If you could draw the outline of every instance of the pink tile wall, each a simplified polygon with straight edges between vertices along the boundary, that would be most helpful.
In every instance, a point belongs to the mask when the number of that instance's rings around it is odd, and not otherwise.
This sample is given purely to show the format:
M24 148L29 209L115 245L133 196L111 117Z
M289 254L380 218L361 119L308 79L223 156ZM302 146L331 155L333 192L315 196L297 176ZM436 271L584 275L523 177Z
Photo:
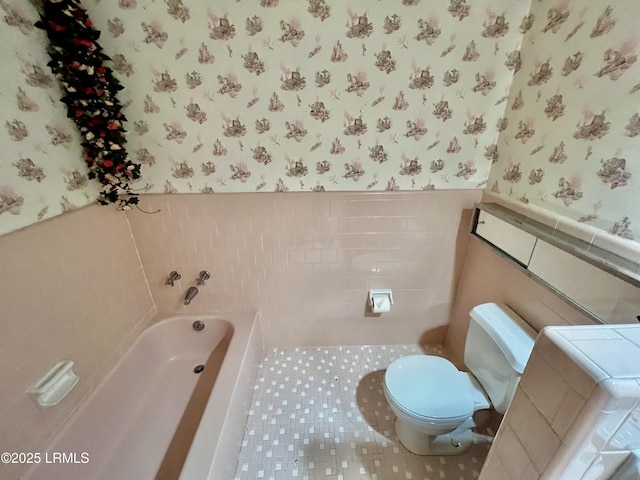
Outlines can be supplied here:
M473 204L479 200L481 192L449 190L405 193L271 193L211 195L148 195L143 198L143 209L160 213L149 215L134 210L128 214L154 300L161 312L201 312L260 308L265 346L277 346L411 343L420 339L437 342L443 340L465 255L469 217ZM365 305L369 288L393 288L395 301L391 313L372 317ZM189 307L182 306L182 297L202 269L210 270L212 276ZM173 288L163 283L171 270L179 270L183 277Z
M465 265L454 306L446 342L455 361L461 365L464 352L464 345L469 322L469 311L476 305L487 302L496 302L505 303L530 323L537 332L546 326L556 326L582 324L593 324L593 321L556 295L529 277L515 266L512 261L506 259L495 252L492 248L473 236L469 241Z
M576 424L576 419L581 415L585 415L583 408L588 402L597 382L581 369L563 352L553 346L546 337L541 337L536 344L513 401L509 408L481 473L481 480L492 480L496 478L515 480L546 478L560 478L543 475L551 469L554 459L569 447L571 440L568 435L571 426Z
M19 452L41 452L53 434L59 430L71 413L104 376L155 312L125 215L111 208L92 205L0 237L0 346L0 451ZM80 380L70 394L57 405L46 409L37 408L25 391L59 361L65 359L73 360ZM0 479L16 478L18 470L9 465L0 465Z

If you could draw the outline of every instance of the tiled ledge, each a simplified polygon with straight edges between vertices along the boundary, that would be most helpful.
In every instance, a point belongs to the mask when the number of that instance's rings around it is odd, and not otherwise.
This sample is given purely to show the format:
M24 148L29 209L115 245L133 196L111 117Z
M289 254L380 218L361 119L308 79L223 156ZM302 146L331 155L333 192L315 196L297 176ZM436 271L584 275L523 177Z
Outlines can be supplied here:
M635 273L640 273L640 244L611 234L605 231L587 224L578 222L572 219L533 205L522 203L488 191L483 191L483 201L496 203L548 226L584 241L593 246L601 248L636 264Z
M635 427L640 414L640 326L634 325L546 327L539 336L508 411L503 420L480 476L480 480L501 478L510 479L546 479L609 478L632 451L640 448L640 431Z

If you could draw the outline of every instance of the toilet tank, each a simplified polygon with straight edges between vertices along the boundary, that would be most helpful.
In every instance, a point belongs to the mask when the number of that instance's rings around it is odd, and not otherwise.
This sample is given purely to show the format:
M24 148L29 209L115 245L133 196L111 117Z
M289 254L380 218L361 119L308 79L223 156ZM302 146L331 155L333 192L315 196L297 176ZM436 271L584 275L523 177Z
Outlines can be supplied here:
M465 345L464 361L468 369L482 385L489 397L494 407L499 413L504 414L514 395L519 380L531 353L537 333L520 317L506 305L493 303L486 303L473 308L470 313L471 318Z

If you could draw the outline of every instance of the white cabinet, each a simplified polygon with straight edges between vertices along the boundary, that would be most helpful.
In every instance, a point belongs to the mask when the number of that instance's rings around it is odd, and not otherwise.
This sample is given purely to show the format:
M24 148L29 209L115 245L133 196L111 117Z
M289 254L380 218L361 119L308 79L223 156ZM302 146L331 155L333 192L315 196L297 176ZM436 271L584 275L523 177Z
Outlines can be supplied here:
M517 227L506 222L480 209L477 223L475 229L475 233L507 254L516 260L524 266L528 265L536 243L537 237L526 232Z
M480 204L477 208L475 219L471 230L473 234L519 265L528 276L556 293L596 321L607 323L637 323L640 319L640 278L638 265L562 232L558 232L553 228L494 204Z

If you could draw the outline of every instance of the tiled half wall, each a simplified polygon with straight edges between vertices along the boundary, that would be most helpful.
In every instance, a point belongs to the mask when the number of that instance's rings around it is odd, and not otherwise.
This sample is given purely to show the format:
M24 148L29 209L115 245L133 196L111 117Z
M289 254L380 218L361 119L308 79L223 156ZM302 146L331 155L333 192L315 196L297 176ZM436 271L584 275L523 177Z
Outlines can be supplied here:
M141 206L155 215L132 210L128 215L155 303L161 312L192 312L259 309L265 346L277 347L308 345L390 344L443 341L465 256L471 210L482 194L477 190L439 190L413 193L327 193L316 195L297 193L272 193L212 195L146 195ZM365 306L369 288L392 288L395 302L390 313L376 317ZM209 270L212 277L188 307L181 301L201 270ZM164 283L171 270L178 270L183 276L172 288Z
M0 452L40 452L85 398L104 377L152 317L155 312L125 216L113 209L92 205L0 237L0 386ZM25 392L59 361L65 359L73 360L79 381L72 391L55 407L40 410ZM20 464L0 465L0 480L18 479Z
M571 480L608 479L630 454L640 446L640 430L637 425L640 415L640 379L637 359L640 355L640 328L635 325L597 325L599 326L557 327L545 329L538 338L513 400L502 423L480 476L480 480ZM615 478L638 478L628 473Z

